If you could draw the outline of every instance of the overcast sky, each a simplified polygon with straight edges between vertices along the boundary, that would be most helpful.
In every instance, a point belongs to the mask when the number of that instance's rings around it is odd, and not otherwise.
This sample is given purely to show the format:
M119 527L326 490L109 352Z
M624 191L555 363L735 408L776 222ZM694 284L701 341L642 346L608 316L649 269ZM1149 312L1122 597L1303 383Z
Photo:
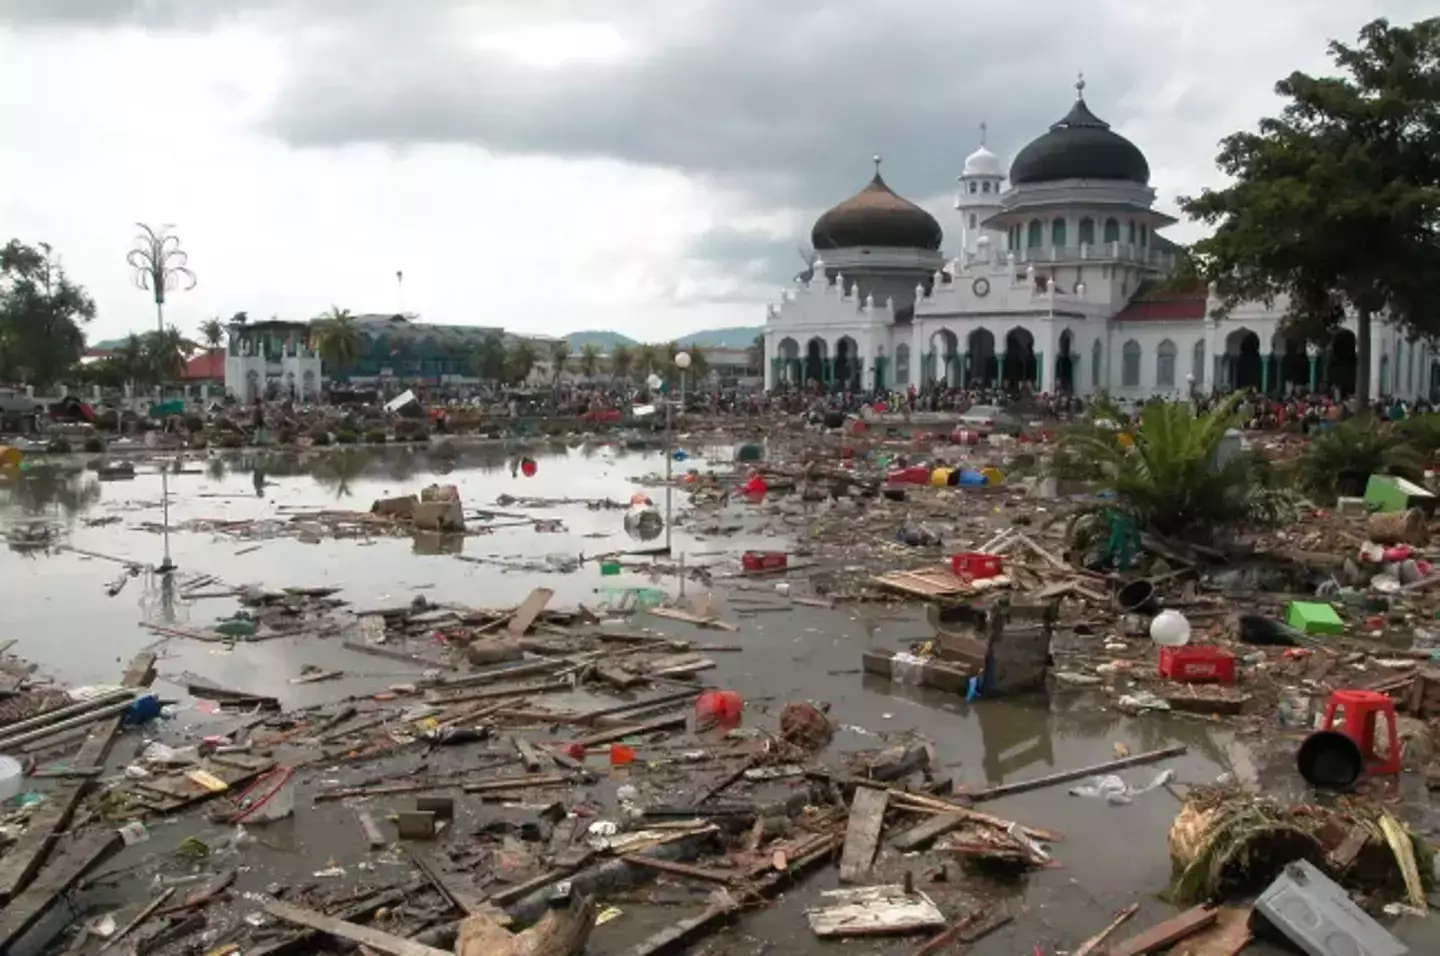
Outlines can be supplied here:
M1069 109L1077 69L1085 72L1090 107L1147 153L1162 208L1214 181L1217 140L1277 107L1272 83L1291 69L1326 70L1325 41L1349 39L1375 15L1406 23L1434 10L1433 0L1188 0L1028 0L525 0L0 0L0 240L49 241L100 306L92 340L154 327L153 305L131 285L124 259L140 221L176 224L200 284L174 297L167 316L188 333L210 315L307 319L334 304L359 312L417 311L430 322L496 324L550 334L598 327L657 341L700 328L763 322L763 304L796 270L815 215L863 186L878 151L891 186L939 216L950 248L959 226L947 196L984 119L992 148L1007 158ZM1169 231L1179 241L1195 234L1184 224Z

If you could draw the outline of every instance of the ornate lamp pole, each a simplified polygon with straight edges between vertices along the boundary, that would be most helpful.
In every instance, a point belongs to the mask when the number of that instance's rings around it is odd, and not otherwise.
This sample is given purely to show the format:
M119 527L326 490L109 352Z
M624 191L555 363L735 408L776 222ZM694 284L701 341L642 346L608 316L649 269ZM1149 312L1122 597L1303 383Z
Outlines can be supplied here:
M172 231L173 225L164 225L158 228L142 223L137 223L141 232L136 238L136 244L127 255L127 261L133 272L133 281L138 288L152 292L157 311L157 329L164 332L164 306L167 291L177 290L184 291L195 288L197 279L188 265L188 254L180 249L180 240Z

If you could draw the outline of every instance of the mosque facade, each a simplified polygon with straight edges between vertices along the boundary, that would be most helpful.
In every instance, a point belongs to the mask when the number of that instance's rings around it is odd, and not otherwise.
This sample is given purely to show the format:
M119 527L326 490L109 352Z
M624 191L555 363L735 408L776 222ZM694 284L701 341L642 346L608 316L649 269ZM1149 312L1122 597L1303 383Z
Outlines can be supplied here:
M1357 352L1354 318L1322 348L1289 338L1281 328L1287 302L1247 303L1217 317L1219 303L1202 283L1185 289L1170 281L1179 249L1160 233L1177 220L1157 209L1145 154L1089 110L1082 79L1069 112L1005 164L984 142L965 160L955 195L951 253L942 252L945 235L937 218L894 192L881 175L878 156L873 177L860 192L820 215L811 232L815 262L768 309L764 335L766 389L817 382L834 389L903 389L935 383L1029 386L1036 392L1088 395L1103 390L1118 398L1181 397L1215 388L1257 388L1269 393L1355 388ZM1398 328L1377 320L1371 322L1370 396L1428 397L1440 387L1440 355L1425 342L1410 342Z

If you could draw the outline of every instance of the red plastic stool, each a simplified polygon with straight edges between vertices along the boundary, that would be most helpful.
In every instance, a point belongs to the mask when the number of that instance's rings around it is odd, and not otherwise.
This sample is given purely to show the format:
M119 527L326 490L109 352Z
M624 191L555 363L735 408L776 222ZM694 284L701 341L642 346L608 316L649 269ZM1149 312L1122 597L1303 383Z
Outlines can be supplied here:
M1398 774L1401 770L1401 758L1398 740L1394 701L1385 694L1364 690L1340 690L1332 692L1327 704L1323 730L1335 730L1337 710L1342 715L1343 725L1338 729L1357 744L1365 761L1365 772L1369 774ZM1385 718L1388 744L1387 756L1381 756L1375 750L1376 722L1379 717Z

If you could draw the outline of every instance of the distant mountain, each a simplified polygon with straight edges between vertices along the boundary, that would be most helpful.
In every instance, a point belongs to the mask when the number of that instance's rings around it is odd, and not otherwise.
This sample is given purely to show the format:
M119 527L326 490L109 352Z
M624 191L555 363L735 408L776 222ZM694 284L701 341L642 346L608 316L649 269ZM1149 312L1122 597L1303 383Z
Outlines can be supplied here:
M617 346L622 345L632 347L638 344L634 339L619 333L608 331L595 331L580 331L569 333L566 337L572 352L577 352L587 344L593 344L604 353L610 352Z
M679 338L676 343L683 346L692 346L730 348L748 348L763 331L763 326L744 326L704 330Z

